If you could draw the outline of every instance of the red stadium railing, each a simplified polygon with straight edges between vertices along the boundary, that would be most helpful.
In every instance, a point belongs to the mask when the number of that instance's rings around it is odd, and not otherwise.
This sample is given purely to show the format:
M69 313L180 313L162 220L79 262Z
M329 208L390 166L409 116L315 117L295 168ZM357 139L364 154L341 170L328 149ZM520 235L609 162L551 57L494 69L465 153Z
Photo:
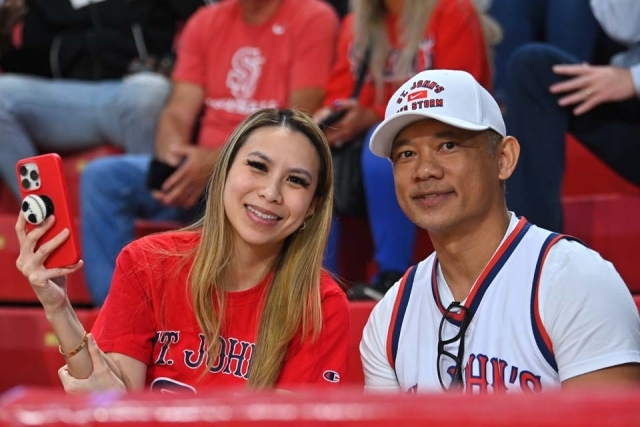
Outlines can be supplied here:
M172 425L201 426L214 424L222 426L344 426L391 427L412 426L523 426L581 426L640 426L640 390L590 393L558 393L468 396L448 394L406 395L402 394L384 395L341 390L330 392L309 390L294 394L251 394L247 392L234 393L218 391L203 392L197 395L143 394L124 395L100 394L77 396L65 396L58 392L23 389L6 394L0 407L0 426L65 426L69 425L102 426L163 426Z

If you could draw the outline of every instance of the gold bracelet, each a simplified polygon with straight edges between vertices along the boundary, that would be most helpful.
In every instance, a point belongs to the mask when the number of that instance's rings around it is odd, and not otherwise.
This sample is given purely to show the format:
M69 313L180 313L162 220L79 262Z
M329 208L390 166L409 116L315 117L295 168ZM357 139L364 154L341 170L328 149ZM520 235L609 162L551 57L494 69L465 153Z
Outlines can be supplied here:
M75 355L81 351L82 349L86 347L88 340L88 336L87 332L84 332L84 335L79 345L69 352L64 353L61 346L59 346L59 351L65 358L69 358Z

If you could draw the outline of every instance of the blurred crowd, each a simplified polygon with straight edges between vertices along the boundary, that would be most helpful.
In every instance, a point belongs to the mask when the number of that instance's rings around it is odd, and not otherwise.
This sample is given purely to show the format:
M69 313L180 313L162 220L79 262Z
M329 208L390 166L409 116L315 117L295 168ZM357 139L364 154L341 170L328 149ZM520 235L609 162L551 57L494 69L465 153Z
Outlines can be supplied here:
M640 130L640 2L634 0L203 0L0 0L0 180L21 200L14 165L21 159L50 151L66 155L106 145L116 147L121 154L101 157L89 163L83 171L79 193L84 273L94 304L100 307L107 295L118 252L135 237L134 226L136 219L171 220L188 225L202 215L205 188L221 149L235 128L250 114L267 107L301 109L320 124L339 111L324 131L332 148L359 141L366 148L393 92L410 77L426 69L466 70L499 101L509 133L522 145L521 161L507 184L508 208L541 226L561 233L563 224L560 194L564 169L564 139L569 132L631 183L640 184L637 136ZM360 163L366 217L373 238L376 273L370 281L350 288L350 299L379 299L411 265L417 229L397 205L391 163L362 148ZM336 212L325 257L326 268L339 276L339 238L350 231L339 224L348 213Z

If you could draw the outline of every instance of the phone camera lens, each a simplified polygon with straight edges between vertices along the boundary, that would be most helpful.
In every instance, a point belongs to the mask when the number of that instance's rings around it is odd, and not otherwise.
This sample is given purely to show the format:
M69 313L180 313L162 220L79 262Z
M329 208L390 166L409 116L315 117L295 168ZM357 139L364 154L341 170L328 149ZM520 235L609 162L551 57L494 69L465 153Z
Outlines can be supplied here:
M38 180L39 176L37 172L34 170L32 171L31 171L29 175L31 179L35 181Z
M28 179L24 179L23 178L22 183L23 188L28 189L30 188L30 181Z
M21 166L19 172L20 170L20 175L22 176L26 176L28 173L28 171L26 167L25 166Z

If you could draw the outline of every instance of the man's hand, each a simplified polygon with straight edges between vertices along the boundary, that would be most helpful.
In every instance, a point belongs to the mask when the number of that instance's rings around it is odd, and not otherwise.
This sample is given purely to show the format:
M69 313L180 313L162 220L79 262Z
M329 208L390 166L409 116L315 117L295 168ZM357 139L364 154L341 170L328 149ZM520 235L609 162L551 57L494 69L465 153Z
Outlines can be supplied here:
M193 207L200 198L211 175L218 156L218 151L191 145L175 145L170 147L170 154L178 158L184 159L177 170L163 183L161 191L156 191L152 192L152 196L164 204L186 208Z
M581 115L591 110L602 103L622 101L633 98L636 94L631 73L629 69L610 66L592 66L585 64L573 64L569 65L557 65L552 68L556 74L572 77L549 87L552 94L566 94L559 99L558 104L564 107L577 104L573 111L574 115Z
M177 147L187 147L191 145L180 143L174 143L166 147L156 147L155 158L169 165L174 167L178 167L183 159L184 155L181 150L178 150Z
M374 110L368 109L361 106L357 100L349 99L338 101L336 108L346 110L344 117L330 126L325 130L325 134L330 145L339 145L351 141L361 134L365 132L380 120ZM322 108L315 113L314 118L318 124L323 119L330 114L330 110L326 108Z

